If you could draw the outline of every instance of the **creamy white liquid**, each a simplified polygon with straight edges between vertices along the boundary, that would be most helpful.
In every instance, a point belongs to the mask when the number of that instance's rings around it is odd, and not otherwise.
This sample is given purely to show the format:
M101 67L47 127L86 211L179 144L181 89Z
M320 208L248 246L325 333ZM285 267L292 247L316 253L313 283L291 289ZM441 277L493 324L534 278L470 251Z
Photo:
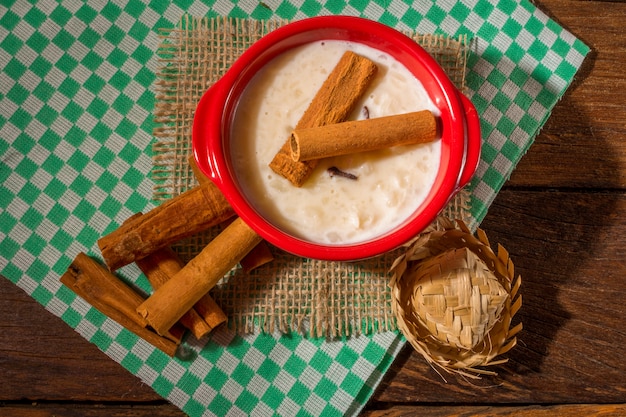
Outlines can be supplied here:
M378 67L377 77L352 116L351 120L364 119L364 106L368 109L370 118L428 109L438 116L438 110L429 98L422 85L405 67L389 55L364 45L338 41L324 41L308 44L285 53L271 61L253 79L242 95L233 123L231 149L236 176L246 195L258 212L276 226L289 234L313 242L328 244L341 244L367 241L393 229L407 219L426 198L434 182L438 170L441 150L440 139L432 143L398 147L325 159L321 161L311 176L301 188L296 187L280 175L273 172L268 165L285 142L313 98L344 52L349 49L375 62ZM327 169L333 166L357 176L357 181L328 175Z

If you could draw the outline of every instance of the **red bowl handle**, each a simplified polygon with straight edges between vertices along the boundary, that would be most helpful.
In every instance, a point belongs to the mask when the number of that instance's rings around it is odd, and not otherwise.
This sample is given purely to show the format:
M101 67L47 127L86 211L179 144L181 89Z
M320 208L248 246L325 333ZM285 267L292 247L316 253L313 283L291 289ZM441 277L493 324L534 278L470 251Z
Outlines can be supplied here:
M480 158L481 148L481 140L480 121L477 110L471 101L463 94L459 93L460 98L463 106L465 115L467 146L464 166L459 179L459 189L465 186L471 179L475 173Z
M196 107L192 128L192 149L195 160L198 167L202 173L213 181L217 186L221 188L222 180L220 169L220 164L216 159L222 158L221 149L216 151L215 146L219 146L219 140L213 140L214 137L221 138L220 126L213 123L209 123L206 119L208 115L221 113L221 109L215 99L219 89L223 88L223 83L221 79L216 82L203 94Z

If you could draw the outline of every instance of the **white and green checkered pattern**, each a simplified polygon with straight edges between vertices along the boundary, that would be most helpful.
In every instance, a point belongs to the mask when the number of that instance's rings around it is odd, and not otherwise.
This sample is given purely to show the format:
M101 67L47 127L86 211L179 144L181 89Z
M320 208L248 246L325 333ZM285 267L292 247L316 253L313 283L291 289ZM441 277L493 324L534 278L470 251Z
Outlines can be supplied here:
M158 27L174 27L183 13L199 16L227 15L237 17L297 19L322 14L361 15L401 29L457 35L468 34L474 43L468 65L468 94L480 112L484 143L478 173L471 185L474 226L480 223L494 197L530 145L581 64L589 48L525 0L436 1L366 0L337 1L291 0L190 2L90 1L3 1L0 11L0 272L163 396L191 415L355 415L364 405L405 341L396 332L331 341L303 338L298 335L253 335L245 338L218 331L211 341L186 343L186 359L172 359L104 317L57 281L79 250L98 256L96 240L134 213L151 209L151 144ZM148 285L136 267L130 266L122 270L124 277L145 289Z

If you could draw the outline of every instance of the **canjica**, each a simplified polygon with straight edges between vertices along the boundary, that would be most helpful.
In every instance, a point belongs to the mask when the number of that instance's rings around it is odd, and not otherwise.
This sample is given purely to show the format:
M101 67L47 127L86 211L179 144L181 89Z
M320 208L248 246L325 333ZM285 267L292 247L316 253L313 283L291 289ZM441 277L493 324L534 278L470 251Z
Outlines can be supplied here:
M273 59L258 72L247 86L237 105L232 124L230 151L235 175L243 192L257 211L271 223L292 236L316 243L337 245L365 242L389 232L406 221L424 201L433 185L439 169L441 140L423 144L396 147L329 158L320 161L315 170L300 188L269 168L269 163L287 139L313 97L344 52L350 50L375 62L378 67L376 78L349 120L357 120L427 110L438 116L439 111L418 79L398 61L386 53L362 44L336 40L324 40L310 43L290 50Z

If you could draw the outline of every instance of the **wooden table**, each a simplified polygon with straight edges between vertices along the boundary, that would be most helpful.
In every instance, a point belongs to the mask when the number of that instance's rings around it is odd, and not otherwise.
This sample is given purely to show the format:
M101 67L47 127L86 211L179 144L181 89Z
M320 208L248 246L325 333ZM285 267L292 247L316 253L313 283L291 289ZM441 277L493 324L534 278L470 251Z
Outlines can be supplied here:
M626 415L626 362L622 353L626 343L626 72L626 3L606 1L536 0L537 6L593 48L565 98L560 102L539 137L498 196L482 225L492 243L501 242L510 252L518 273L522 275L523 308L519 314L524 326L517 347L508 355L510 362L497 368L498 376L472 381L446 375L447 383L408 345L396 360L363 414L370 416L392 416L409 415L436 416L481 414L534 416L543 415L595 415ZM6 280L0 278L0 416L180 416L184 414L161 397Z

